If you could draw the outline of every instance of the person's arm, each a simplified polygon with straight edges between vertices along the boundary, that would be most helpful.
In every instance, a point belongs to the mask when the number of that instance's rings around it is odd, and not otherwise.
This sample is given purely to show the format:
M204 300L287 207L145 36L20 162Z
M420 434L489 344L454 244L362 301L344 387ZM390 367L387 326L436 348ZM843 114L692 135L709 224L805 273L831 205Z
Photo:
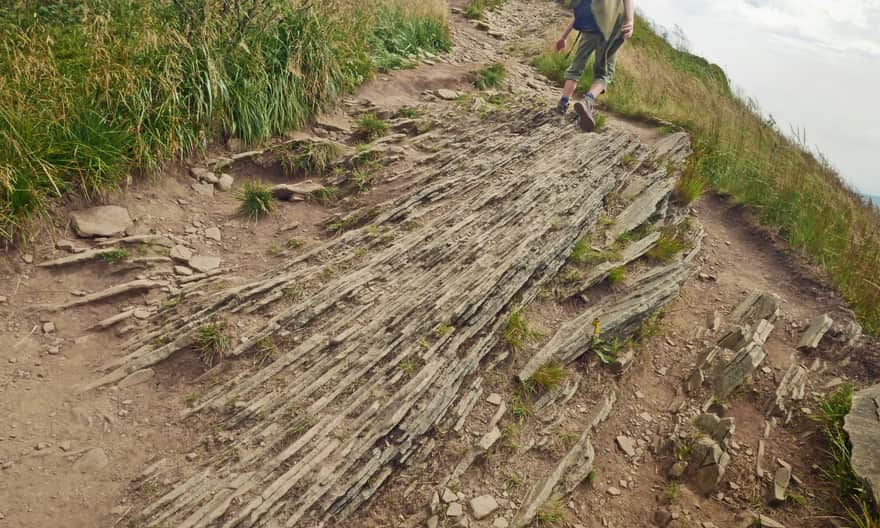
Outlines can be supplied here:
M625 18L624 23L621 28L622 33L625 39L628 39L632 37L634 30L635 0L624 0L624 4Z
M574 17L572 21L559 39L556 44L556 51L559 52L563 51L567 45L567 39L574 27Z

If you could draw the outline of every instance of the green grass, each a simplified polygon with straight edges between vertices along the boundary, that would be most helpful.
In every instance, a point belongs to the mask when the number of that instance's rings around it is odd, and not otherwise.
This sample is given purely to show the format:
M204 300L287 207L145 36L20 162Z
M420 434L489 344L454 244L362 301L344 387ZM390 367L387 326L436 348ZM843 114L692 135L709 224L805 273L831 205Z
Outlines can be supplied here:
M474 81L474 85L478 90L483 90L500 87L505 79L506 72L504 64L500 63L494 63L476 72L478 78Z
M129 253L127 250L120 248L116 248L100 254L100 258L105 262L112 264L122 262L129 258Z
M554 362L550 362L543 365L529 378L528 382L531 386L539 388L544 391L550 391L555 389L567 378L567 373L562 365Z
M389 127L386 122L372 114L363 114L358 120L355 134L360 140L369 142L387 135Z
M487 11L496 9L505 3L506 0L470 0L466 6L464 14L466 18L475 19L482 19Z
M661 235L656 244L648 251L647 256L652 260L663 263L668 263L677 255L686 249L686 245L671 233L664 231Z
M554 497L543 504L537 512L535 518L537 526L544 528L555 528L563 526L565 519L565 510L563 505L559 498Z
M211 323L202 326L198 329L194 338L194 343L199 355L201 362L209 369L222 359L229 350L231 346L231 338L229 337L225 323Z
M304 142L296 145L281 156L282 166L286 174L290 176L301 175L324 174L332 168L335 161L340 154L341 150L338 144L330 142Z
M844 427L844 421L852 406L853 390L852 385L843 385L835 392L821 400L819 404L819 412L816 418L819 422L827 443L828 462L822 469L822 475L831 487L853 525L860 528L880 528L880 518L875 513L872 496L865 483L854 474L851 465L851 445Z
M504 330L502 335L502 339L512 352L517 352L523 349L526 344L540 337L541 334L531 329L528 322L520 308L513 311L509 316Z
M617 267L610 270L608 274L608 280L609 284L613 285L617 285L623 283L626 278L626 269L623 267Z
M442 1L382 0L367 3L272 0L229 2L190 0L172 2L81 0L70 2L7 2L0 11L0 240L22 238L44 221L53 205L69 194L93 198L122 187L133 177L160 170L164 162L202 149L208 140L236 137L251 145L298 127L372 76L378 64L424 51L447 51L451 44L446 21L446 6Z
M239 213L249 219L256 221L266 217L274 208L275 199L272 194L268 185L258 182L246 182L238 193L237 198L240 202L239 209Z

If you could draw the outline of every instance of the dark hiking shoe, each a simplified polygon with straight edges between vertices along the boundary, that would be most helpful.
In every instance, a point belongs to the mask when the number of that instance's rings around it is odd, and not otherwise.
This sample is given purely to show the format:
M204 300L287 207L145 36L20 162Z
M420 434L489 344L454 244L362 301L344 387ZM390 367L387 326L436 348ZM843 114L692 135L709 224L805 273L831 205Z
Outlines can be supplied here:
M581 129L586 132L592 132L596 126L596 111L594 107L595 103L590 98L585 98L584 100L576 102L574 105L574 109L578 116L578 122Z
M568 110L569 106L569 102L564 100L560 99L556 107L555 112L561 116L565 116Z

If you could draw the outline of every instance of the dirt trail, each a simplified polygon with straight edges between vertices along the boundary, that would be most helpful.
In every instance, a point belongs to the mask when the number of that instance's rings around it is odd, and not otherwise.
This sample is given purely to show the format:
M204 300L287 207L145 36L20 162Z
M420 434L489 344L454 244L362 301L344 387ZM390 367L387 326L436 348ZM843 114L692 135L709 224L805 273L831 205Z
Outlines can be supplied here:
M516 51L540 47L562 14L554 3L512 0L488 17L489 33L453 14L455 50L446 57L424 57L421 67L380 76L314 125L259 155L246 155L225 169L238 185L251 178L288 183L278 161L288 149L321 140L342 144L341 173L351 175L366 154L374 181L361 190L335 175L302 175L345 194L325 206L318 200L283 202L269 218L256 224L237 217L235 196L198 183L183 169L171 167L161 182L142 182L113 199L136 219L130 234L167 238L128 245L123 261L108 257L54 269L36 265L71 254L49 238L0 262L0 527L309 525L370 526L504 526L534 523L579 526L737 526L742 512L759 511L789 526L825 526L822 509L830 499L814 467L824 447L808 414L816 410L816 399L842 381L876 373L871 357L843 347L852 317L842 302L752 225L745 211L709 196L689 210L669 201L674 168L687 152L686 138L614 118L601 134L580 135L573 124L547 114L556 90L519 59ZM714 311L725 317L752 291L778 294L780 314L765 346L766 358L745 388L720 401L707 400L708 388L683 391L700 357L731 325L709 331ZM705 409L736 421L726 472L712 493L695 493L688 474L679 486L666 476L677 454L668 439L696 438L693 420ZM192 348L193 329L221 321L238 355L207 369ZM577 358L567 364L565 380L525 392L517 378L539 357L561 362L565 340ZM159 280L161 287L53 313L42 309L133 280ZM780 381L801 364L806 375L804 399L790 403L790 421L767 414ZM353 119L366 111L386 117L394 130L364 153L353 137ZM815 353L796 350L805 322L825 312L835 320L834 328ZM190 279L171 246L184 246L197 255L221 257L220 272ZM507 64L506 90L476 93L471 72L494 60ZM778 458L789 464L798 480L791 493L806 500L770 506ZM514 348L501 339L520 304L532 333ZM665 262L642 255L661 238L660 232L685 242ZM580 238L592 239L587 265L566 261ZM615 344L641 331L630 362ZM94 246L65 227L55 235L83 248ZM606 344L619 358L609 367L591 349ZM102 332L90 327L121 312L130 317ZM230 145L212 148L209 159L222 160L241 151ZM766 477L755 476L761 443ZM632 454L622 453L618 436L633 441ZM602 325L602 343L593 339L592 319ZM679 292L658 320L650 315ZM450 102L439 89L460 91Z

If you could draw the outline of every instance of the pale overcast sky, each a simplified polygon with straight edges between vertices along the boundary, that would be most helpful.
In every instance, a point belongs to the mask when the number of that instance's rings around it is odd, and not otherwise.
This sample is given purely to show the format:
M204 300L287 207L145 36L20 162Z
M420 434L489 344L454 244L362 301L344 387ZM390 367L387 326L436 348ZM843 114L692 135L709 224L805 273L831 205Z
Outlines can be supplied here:
M848 182L861 192L880 195L880 45L880 0L635 0L642 12L664 27L680 26L690 41L692 51L722 66L736 86L758 101L764 112L772 114L781 128L788 133L791 124L806 132L807 142L822 152Z

